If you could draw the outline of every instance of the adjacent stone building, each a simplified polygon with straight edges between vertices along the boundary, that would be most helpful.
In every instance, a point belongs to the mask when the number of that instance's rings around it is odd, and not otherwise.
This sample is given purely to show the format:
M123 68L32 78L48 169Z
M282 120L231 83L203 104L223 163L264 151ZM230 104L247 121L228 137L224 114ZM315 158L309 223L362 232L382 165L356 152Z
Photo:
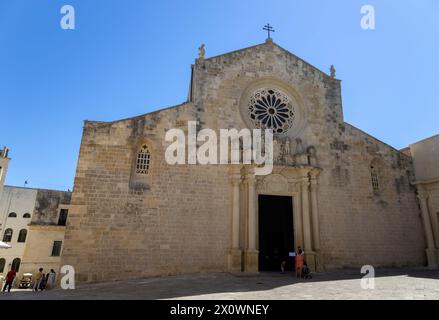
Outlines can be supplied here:
M58 272L60 265L60 259L68 212L68 207L72 192L11 186L3 185L10 159L9 160L6 147L1 153L0 166L3 168L0 187L0 228L1 240L9 244L12 248L0 250L0 276L5 275L13 267L18 273L18 281L23 273L30 273L35 274L41 266L46 272L52 268Z
M415 179L414 183L418 189L418 196L420 202L427 242L427 254L428 262L431 267L439 267L439 134L412 144L409 148L409 152L413 159L414 165Z
M281 261L286 261L289 269L294 263L291 253L301 246L310 267L317 270L344 267L377 266L421 266L426 264L424 231L416 195L416 188L409 183L413 180L413 165L410 157L345 122L343 118L340 80L335 78L335 68L328 75L267 39L265 43L211 58L204 58L204 47L192 68L188 100L182 104L136 117L110 122L85 121L62 259L62 264L74 265L78 281L98 281L204 271L229 272L254 272L279 269ZM269 128L275 130L273 173L265 176L256 176L252 164L232 165L168 164L165 160L165 152L171 142L164 140L168 129L179 128L187 132L187 121L197 121L198 129Z
M31 221L28 227L28 239L23 253L22 266L21 272L35 273L41 266L47 272L53 269L57 272L59 272L65 232L71 195L70 192L54 190L37 189L36 200Z

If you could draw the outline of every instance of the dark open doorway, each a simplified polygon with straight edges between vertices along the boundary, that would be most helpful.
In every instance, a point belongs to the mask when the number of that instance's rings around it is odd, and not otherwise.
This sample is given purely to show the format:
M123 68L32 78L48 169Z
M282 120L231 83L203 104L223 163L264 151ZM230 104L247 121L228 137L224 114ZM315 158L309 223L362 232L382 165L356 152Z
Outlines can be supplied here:
M293 203L292 197L284 196L258 195L259 207L259 271L280 271L280 267L282 260L287 262L286 270L293 270L294 258L289 256L289 252L294 252Z

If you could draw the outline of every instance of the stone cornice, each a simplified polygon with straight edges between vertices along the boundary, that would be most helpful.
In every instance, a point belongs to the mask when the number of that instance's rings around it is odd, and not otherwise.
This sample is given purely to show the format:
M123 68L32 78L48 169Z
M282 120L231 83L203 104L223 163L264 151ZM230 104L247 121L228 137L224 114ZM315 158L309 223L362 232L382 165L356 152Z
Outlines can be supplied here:
M312 176L317 176L322 170L323 169L317 167L305 165L291 166L283 166L275 165L273 169L273 172L283 173L284 172L291 173L295 173L300 175L305 176L309 173Z

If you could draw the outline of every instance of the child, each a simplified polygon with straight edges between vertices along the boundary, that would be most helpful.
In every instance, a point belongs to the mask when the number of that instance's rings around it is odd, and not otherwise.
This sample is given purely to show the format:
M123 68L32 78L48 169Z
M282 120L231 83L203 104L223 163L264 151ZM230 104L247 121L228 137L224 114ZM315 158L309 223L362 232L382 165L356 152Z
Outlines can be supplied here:
M305 279L312 279L312 276L311 276L309 267L308 267L306 262L304 262L303 273Z
M285 271L286 261L282 261L281 266L281 274L285 274Z

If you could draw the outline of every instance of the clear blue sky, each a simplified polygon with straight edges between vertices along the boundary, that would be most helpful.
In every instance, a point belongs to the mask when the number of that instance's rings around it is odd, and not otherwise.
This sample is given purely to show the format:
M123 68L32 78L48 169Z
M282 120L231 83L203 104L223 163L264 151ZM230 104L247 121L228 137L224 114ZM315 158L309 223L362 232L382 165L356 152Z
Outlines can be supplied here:
M108 121L134 116L183 102L187 97L190 67L197 55L197 48L203 41L206 45L206 56L212 56L263 42L267 36L261 29L268 21L277 29L273 36L275 42L324 71L332 64L336 66L338 78L342 79L343 104L346 121L398 148L439 132L439 1L435 0L334 0L234 1L230 0L166 1L116 0L8 0L0 0L0 145L8 145L12 159L6 184L22 186L25 180L30 181L28 186L63 189L72 188L84 119ZM365 4L373 4L376 10L376 31L363 31L360 26L360 7ZM60 8L66 3L76 8L76 31L62 30L60 26Z

